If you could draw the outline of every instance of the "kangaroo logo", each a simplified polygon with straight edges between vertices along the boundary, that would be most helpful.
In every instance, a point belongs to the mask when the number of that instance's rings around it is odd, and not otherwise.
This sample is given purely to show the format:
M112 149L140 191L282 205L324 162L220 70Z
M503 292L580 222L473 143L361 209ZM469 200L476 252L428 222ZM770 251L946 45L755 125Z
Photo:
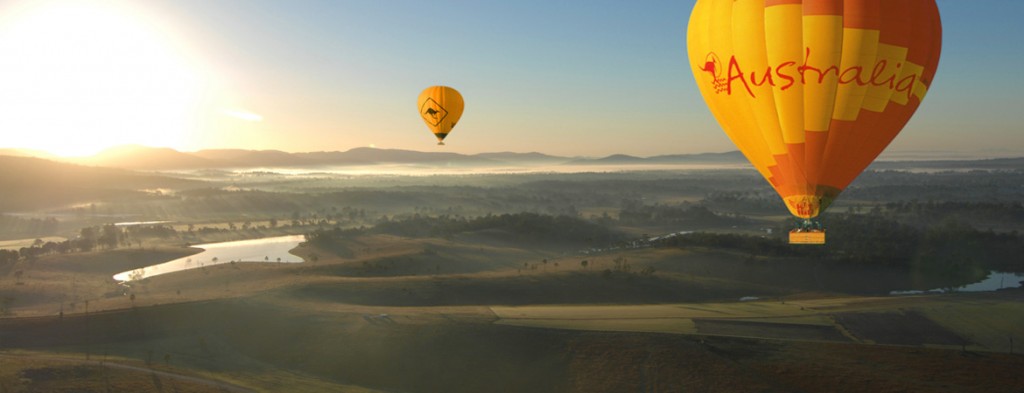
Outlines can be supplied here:
M421 115L426 122L432 126L437 126L447 115L449 111L446 110L431 98L426 99L421 107Z
M715 87L716 93L720 93L726 90L728 86L726 79L722 77L724 68L720 59L714 52L709 52L705 59L704 65L700 67L700 70L706 72L711 76L713 85Z

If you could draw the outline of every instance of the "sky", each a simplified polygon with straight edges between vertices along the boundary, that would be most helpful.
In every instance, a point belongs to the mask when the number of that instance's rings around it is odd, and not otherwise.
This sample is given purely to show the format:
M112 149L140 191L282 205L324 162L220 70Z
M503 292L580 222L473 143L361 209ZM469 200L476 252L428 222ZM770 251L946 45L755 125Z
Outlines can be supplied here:
M293 152L346 150L365 146L468 154L499 151L536 152L566 156L601 156L618 153L644 156L735 150L706 107L691 74L686 53L686 25L695 0L604 1L404 0L193 0L15 1L0 2L0 148L31 148L64 155L88 155L113 145L138 144L189 151L216 148L272 149ZM921 108L884 155L971 157L1021 156L1024 151L1024 114L1016 97L1024 88L1024 26L1019 22L1024 0L938 0L944 29L942 58L936 78ZM465 97L466 111L444 146L439 146L419 117L415 101L421 90L432 85L453 86Z

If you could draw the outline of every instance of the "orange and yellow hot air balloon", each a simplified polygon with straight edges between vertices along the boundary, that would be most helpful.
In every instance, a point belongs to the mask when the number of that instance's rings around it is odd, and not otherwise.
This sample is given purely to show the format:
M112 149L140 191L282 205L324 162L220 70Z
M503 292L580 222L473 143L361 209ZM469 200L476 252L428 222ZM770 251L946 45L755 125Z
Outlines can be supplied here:
M443 141L455 126L463 112L464 102L460 93L451 87L445 86L431 86L422 91L418 99L418 106L421 117L438 140L438 145L444 145Z
M917 109L933 81L940 56L942 31L936 0L697 0L688 25L687 47L692 70L705 101L728 136L783 199L791 214L808 221L819 215L891 142ZM824 242L824 232L803 241Z

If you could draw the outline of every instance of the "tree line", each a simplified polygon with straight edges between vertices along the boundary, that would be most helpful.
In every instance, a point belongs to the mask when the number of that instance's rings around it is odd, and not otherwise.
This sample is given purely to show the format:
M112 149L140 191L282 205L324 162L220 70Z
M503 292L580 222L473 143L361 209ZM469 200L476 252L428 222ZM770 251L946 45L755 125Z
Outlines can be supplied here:
M141 246L143 238L165 238L177 236L177 232L171 227L167 225L139 225L122 227L111 224L81 228L78 235L74 238L61 241L44 241L38 238L29 247L22 247L17 250L0 250L0 266L7 264L12 264L20 260L33 260L41 256L52 254L66 254L76 252L86 252L98 249L111 249L130 246L134 244Z
M866 265L883 265L922 268L945 274L978 269L1024 272L1024 237L1014 231L1010 233L976 229L964 221L948 219L939 224L925 227L912 226L880 214L830 214L825 224L827 231L826 244L821 246L800 246L787 244L788 228L783 226L771 236L761 236L699 232L657 240L654 245L662 247L708 247L739 251L756 256L810 258L820 260Z
M13 238L28 238L36 236L43 236L59 232L59 221L55 218L51 217L41 218L24 218L8 215L0 214L0 235Z
M372 233L389 234L407 237L431 237L448 238L461 233L495 230L500 231L500 236L507 236L512 240L520 240L540 242L562 242L596 244L608 244L621 240L623 236L606 227L583 219L564 215L551 215L523 212L523 213L491 215L470 218L445 215L437 216L427 216L416 214L410 217L392 220L385 217L375 227L350 229L321 229L306 234L307 240L314 244L326 246L343 237Z
M624 201L618 216L618 220L621 224L632 225L657 224L662 225L666 224L685 225L698 227L734 225L749 222L748 219L726 216L715 213L702 204L696 204L684 203L680 205L672 205L660 204L646 205L638 202Z

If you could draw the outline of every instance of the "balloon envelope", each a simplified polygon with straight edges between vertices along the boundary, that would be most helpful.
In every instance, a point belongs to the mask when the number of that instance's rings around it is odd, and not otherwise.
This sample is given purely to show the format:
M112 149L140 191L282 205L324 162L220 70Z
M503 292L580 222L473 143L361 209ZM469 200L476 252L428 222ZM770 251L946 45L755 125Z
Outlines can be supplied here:
M421 117L438 140L438 144L443 145L443 141L455 126L462 114L464 107L463 99L459 92L448 86L431 86L422 91L418 99L418 106Z
M706 103L728 136L780 195L794 216L813 219L883 151L909 120L930 87L937 68L941 46L941 26L936 0L698 0L689 20L687 43L690 66Z

